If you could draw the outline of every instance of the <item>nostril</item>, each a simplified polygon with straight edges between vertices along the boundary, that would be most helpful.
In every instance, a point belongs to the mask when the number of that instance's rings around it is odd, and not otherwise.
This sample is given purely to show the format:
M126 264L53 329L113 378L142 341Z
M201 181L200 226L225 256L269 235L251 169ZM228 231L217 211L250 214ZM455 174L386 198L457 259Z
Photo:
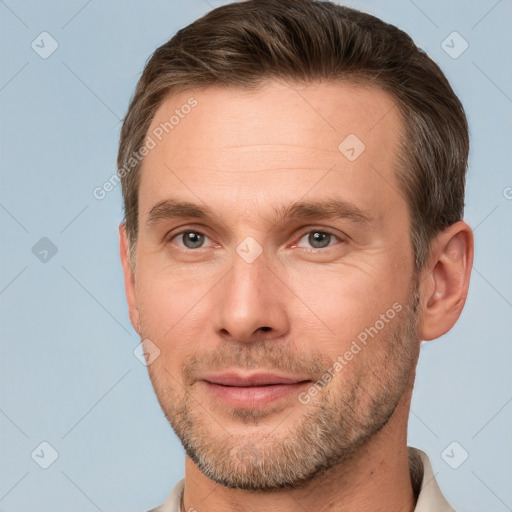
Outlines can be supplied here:
M260 329L265 332L269 331L270 329L271 331L271 327L264 326L266 327L261 327Z

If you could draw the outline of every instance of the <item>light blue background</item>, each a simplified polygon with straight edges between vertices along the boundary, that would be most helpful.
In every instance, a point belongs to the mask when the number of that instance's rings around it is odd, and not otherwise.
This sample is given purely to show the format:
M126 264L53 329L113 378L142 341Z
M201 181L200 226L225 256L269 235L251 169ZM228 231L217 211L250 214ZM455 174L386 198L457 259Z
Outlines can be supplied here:
M161 503L183 473L184 452L158 406L144 366L132 354L139 340L129 324L117 247L117 226L122 218L120 186L100 201L93 198L92 189L103 184L116 170L116 152L121 121L147 57L174 33L221 2L200 0L178 1L0 1L2 62L0 81L2 178L0 199L1 249L0 298L1 302L0 511L141 511ZM406 30L442 67L465 106L471 127L472 147L467 190L466 219L476 231L476 259L467 305L457 326L440 340L423 345L410 419L409 442L429 453L441 488L458 511L512 511L512 346L511 342L512 284L511 273L512 177L511 172L512 98L512 2L508 0L451 1L417 0L378 1L363 0L350 3ZM44 471L32 460L31 453L44 440L59 452L56 462ZM31 47L31 42L43 31L50 33L60 46L48 59L42 59ZM454 440L470 454L458 470L449 467L440 454ZM457 60L448 56L440 43L455 30L470 44ZM57 254L44 264L31 251L40 238L47 237L59 248Z

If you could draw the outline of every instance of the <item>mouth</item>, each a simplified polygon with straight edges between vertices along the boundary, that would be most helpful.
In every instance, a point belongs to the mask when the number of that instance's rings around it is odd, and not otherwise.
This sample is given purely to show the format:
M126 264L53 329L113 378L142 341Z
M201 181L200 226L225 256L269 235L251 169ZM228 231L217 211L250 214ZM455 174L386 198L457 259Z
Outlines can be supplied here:
M257 373L246 375L234 372L219 374L213 374L204 376L199 380L204 383L209 393L215 398L227 405L234 407L250 409L265 407L279 400L297 393L313 381L307 379L268 373Z

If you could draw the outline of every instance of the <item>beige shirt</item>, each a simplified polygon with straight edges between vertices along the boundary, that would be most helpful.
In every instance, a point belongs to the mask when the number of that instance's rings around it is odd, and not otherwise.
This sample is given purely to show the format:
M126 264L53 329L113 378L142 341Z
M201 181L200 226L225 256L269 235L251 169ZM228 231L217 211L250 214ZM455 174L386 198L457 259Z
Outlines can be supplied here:
M409 462L411 478L415 492L418 496L414 512L455 512L444 497L436 481L428 456L422 451L412 447L408 447ZM150 512L181 512L180 507L184 489L185 479L181 479L176 485L164 503L160 506L149 511Z

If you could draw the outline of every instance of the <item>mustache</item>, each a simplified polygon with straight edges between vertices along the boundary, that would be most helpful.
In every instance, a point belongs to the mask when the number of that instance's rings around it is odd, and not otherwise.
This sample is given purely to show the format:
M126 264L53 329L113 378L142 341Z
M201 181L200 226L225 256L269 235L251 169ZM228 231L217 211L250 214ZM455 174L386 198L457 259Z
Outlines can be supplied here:
M209 372L219 372L230 369L255 370L264 370L270 372L292 374L308 375L313 381L321 377L334 361L320 352L313 352L309 354L298 354L296 349L289 346L285 347L278 342L264 342L259 344L249 345L245 343L234 343L224 344L213 350L189 356L181 367L185 384L192 384L200 373Z

